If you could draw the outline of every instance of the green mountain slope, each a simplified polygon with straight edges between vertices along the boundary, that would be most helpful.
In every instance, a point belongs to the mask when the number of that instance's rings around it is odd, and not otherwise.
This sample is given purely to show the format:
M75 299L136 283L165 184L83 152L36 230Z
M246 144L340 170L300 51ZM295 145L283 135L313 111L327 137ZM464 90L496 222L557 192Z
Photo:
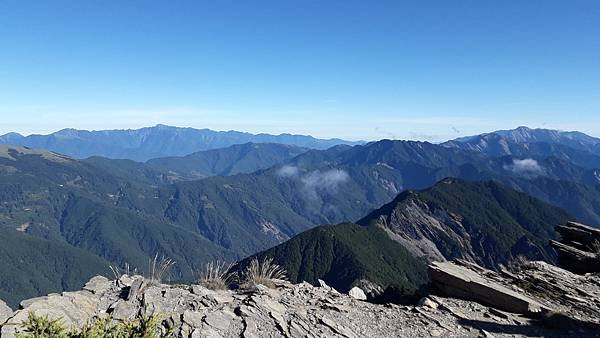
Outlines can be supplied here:
M7 229L0 229L0 299L5 300L14 310L20 300L50 293L80 289L83 284L94 275L110 275L109 262L84 250L72 247L68 244L39 238Z
M20 241L30 241L30 246L50 244L75 247L88 254L122 266L126 263L142 271L147 270L149 258L157 254L169 257L177 261L173 271L173 278L190 278L205 262L217 259L237 259L238 255L211 242L196 231L187 230L158 215L147 215L134 206L141 205L150 208L159 206L158 188L146 185L141 180L133 181L118 173L114 175L87 162L76 161L53 153L22 148L11 148L0 154L0 231L22 231L22 235L14 239ZM31 247L21 258L8 254L4 260L10 266L20 266L22 259L29 265L22 265L25 270L34 269L33 258L40 250ZM22 271L6 269L0 277L0 281L18 279ZM59 262L63 259L57 251L57 256L48 258ZM57 270L52 280L56 281L63 275ZM39 283L45 279L36 276L31 283ZM90 277L82 272L81 276Z
M600 184L585 184L564 180L555 180L544 177L537 177L533 179L511 178L506 178L502 180L503 184L523 192L569 211L573 215L583 223L600 226Z
M410 252L396 242L390 239L384 230L377 227L364 227L354 224L344 224L320 226L302 233L284 243L246 259L239 264L240 268L248 264L251 259L258 258L273 257L275 263L282 265L286 268L288 278L294 282L306 281L316 285L318 279L322 279L338 290L346 292L353 286L360 285L362 281L367 281L384 286L395 286L410 292L415 290L427 280L427 275L425 262L412 256Z
M225 148L197 152L183 157L168 157L152 159L147 162L149 166L180 179L196 179L211 176L227 176L242 173L249 173L283 163L307 151L309 149L290 145L267 143L246 143L239 145L235 145Z
M160 193L160 200L165 202L165 210L147 210L164 216L174 223L178 224L187 229L197 231L205 237L226 248L248 255L277 244L300 232L319 224L340 222L359 218L366 212L386 202L398 192L391 182L397 182L401 180L397 172L385 167L346 167L315 170L299 170L292 176L283 175L285 168L280 167L248 175L239 175L228 177L214 177L192 182L182 182L163 188Z

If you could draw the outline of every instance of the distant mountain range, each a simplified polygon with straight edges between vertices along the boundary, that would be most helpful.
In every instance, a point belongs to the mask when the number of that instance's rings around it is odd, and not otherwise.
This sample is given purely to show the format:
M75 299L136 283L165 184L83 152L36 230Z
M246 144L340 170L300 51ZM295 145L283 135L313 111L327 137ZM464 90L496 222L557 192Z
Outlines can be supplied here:
M600 156L600 139L585 134L580 132L569 132L545 129L533 129L526 127L519 127L513 130L503 130L479 135L460 138L443 143L444 146L464 149L476 151L491 156L515 155L520 156L533 152L542 152L547 154L551 154L555 152L563 152L572 156L585 156L591 154L596 156Z
M413 202L408 192L427 189L450 176L467 181L494 181L508 188L486 185L452 190L449 194L461 197L455 201L445 198L439 185L433 191L417 193L420 202L429 199L415 210L422 214L435 205L438 212L426 219L440 227L450 239L442 239L440 233L422 237L425 244L437 246L437 257L467 257L487 266L502 262L517 252L538 253L542 258L551 256L541 243L549 235L535 226L554 222L563 216L516 193L505 193L503 189L514 189L566 210L573 218L600 227L600 172L592 138L581 137L583 145L564 144L560 141L539 140L522 147L521 140L504 141L520 151L508 154L492 153L488 149L462 146L465 140L442 144L422 142L383 140L355 146L340 144L323 150L271 143L246 143L174 157L153 159L146 162L98 157L80 160L50 151L14 146L0 145L0 234L6 239L5 251L17 252L21 241L31 247L39 246L56 253L47 259L48 264L71 262L54 271L37 270L45 277L26 278L36 269L34 256L22 258L1 252L19 269L0 277L0 297L12 300L74 287L94 273L107 273L102 264L129 265L145 270L149 257L157 253L173 258L177 263L172 276L178 279L191 279L204 263L214 259L237 260L278 245L318 225L356 222L396 199L403 198L403 206ZM444 223L443 210L467 217L484 200L490 211L503 217L462 223L464 229L454 228L455 223ZM362 236L376 242L381 233L351 226L336 226L318 235L339 234L338 228L351 227L354 235L339 241L340 254ZM419 246L420 254L408 244L394 256L398 266L430 252ZM517 217L510 200L533 205L530 216ZM486 242L482 248L473 243L467 251L467 235ZM493 224L507 233L489 234L484 224ZM72 274L72 266L87 262L89 269ZM22 289L8 288L2 279L21 283ZM80 262L66 259L78 249ZM494 194L498 192L511 197L498 202ZM406 282L402 287L413 288L419 284ZM406 227L412 223L389 222ZM545 215L537 215L535 210L545 210ZM385 274L399 269L390 267ZM418 216L408 212L406 218ZM393 233L394 226L384 230ZM394 244L403 245L390 237Z
M99 156L116 159L129 159L137 161L146 161L153 158L188 155L195 152L226 147L237 144L251 143L276 143L316 149L325 149L335 145L342 144L357 145L365 142L354 142L337 139L318 139L311 136L286 134L275 135L265 134L256 134L234 131L215 131L208 129L183 128L161 125L133 130L109 130L93 131L70 129L64 129L48 135L33 135L25 136L15 133L10 133L0 137L0 143L50 150L75 158L81 159L93 156Z

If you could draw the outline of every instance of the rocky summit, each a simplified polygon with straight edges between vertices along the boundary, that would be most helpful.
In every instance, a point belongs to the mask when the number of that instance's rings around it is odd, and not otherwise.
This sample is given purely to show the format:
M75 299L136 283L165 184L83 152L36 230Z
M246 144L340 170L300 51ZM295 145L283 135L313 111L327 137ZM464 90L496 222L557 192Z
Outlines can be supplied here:
M355 288L348 295L340 293L320 280L319 288L307 283L294 284L284 281L275 280L271 289L260 284L237 290L211 290L199 285L169 285L152 282L141 276L122 276L116 281L101 276L93 277L80 291L49 295L23 301L16 313L0 303L1 338L14 337L25 329L21 326L30 313L60 320L66 325L76 327L109 316L116 322L157 315L163 318L160 329L173 332L174 337L417 337L432 336L457 337L519 337L523 336L572 337L600 336L600 310L596 300L600 298L600 277L596 274L577 275L543 262L524 262L517 271L494 272L464 261L431 263L432 292L413 305L375 304L364 301L362 290Z

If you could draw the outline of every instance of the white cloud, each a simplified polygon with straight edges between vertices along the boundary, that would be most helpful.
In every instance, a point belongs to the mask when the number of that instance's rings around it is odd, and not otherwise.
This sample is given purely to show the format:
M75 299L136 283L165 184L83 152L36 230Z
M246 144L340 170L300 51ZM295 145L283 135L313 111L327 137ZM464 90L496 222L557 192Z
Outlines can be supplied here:
M304 185L304 189L309 197L316 197L319 192L325 192L331 194L336 194L339 185L349 180L349 175L344 170L338 169L332 169L325 172L321 172L318 170L313 171L305 176L301 179Z
M334 194L337 193L338 187L342 184L348 181L350 177L346 171L339 169L332 169L322 172L319 170L315 170L304 175L301 175L301 171L297 166L285 165L276 171L276 175L281 178L295 179L299 179L302 184L302 192L309 198L317 198L320 193Z
M544 173L543 167L534 159L529 158L527 159L513 159L513 163L509 165L505 165L502 167L506 170L511 171L517 174L525 175L530 176L535 176L540 175Z
M296 177L299 175L299 168L295 166L288 165L284 165L278 170L277 171L277 176L285 178Z

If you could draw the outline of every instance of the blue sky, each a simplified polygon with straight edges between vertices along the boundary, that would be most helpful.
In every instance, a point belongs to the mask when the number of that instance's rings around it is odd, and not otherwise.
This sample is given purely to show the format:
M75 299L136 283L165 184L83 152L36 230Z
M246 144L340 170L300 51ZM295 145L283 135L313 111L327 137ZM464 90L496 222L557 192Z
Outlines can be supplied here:
M212 129L278 133L287 132L354 139L404 138L434 141L521 125L583 131L600 137L600 3L596 1L490 1L484 0L456 1L224 1L46 1L0 0L0 132L45 133L68 127L88 129L135 128L159 123Z

